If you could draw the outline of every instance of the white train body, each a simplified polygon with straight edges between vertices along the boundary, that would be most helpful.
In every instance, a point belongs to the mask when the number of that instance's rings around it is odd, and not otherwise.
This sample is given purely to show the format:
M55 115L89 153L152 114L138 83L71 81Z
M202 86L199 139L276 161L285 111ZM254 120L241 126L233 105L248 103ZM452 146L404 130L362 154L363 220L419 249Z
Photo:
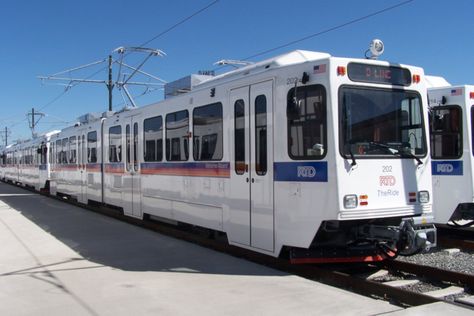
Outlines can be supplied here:
M100 118L94 122L84 125L79 125L65 129L51 138L51 144L52 150L50 191L54 196L58 193L76 198L81 203L87 204L88 201L103 202L102 183L102 145L101 141L102 125L102 120Z
M275 256L288 248L296 262L311 262L320 247L346 248L350 245L369 243L372 247L379 243L394 245L399 241L399 231L413 231L410 251L434 245L436 238L431 209L431 165L427 135L426 89L421 68L373 60L336 58L324 53L294 51L289 53L212 78L194 87L190 92L147 106L117 113L93 122L68 128L53 136L51 193L68 195L84 203L94 201L120 207L126 215L141 218L146 214L163 219L195 225L226 233L230 244ZM355 252L337 253L336 257L353 256L365 261L367 256L362 247ZM69 145L72 136L77 140L67 154L60 154L64 139ZM75 150L77 158L70 160L71 150Z
M1 178L13 183L17 183L34 188L39 191L48 189L50 176L49 151L50 138L60 131L53 131L26 141L21 142L7 146L4 151L1 158L2 166L0 174Z
M428 89L431 117L430 129L431 137L433 185L433 209L437 223L448 223L448 221L474 220L474 181L473 168L474 164L473 131L472 124L473 120L474 86L461 85L459 86L435 87Z

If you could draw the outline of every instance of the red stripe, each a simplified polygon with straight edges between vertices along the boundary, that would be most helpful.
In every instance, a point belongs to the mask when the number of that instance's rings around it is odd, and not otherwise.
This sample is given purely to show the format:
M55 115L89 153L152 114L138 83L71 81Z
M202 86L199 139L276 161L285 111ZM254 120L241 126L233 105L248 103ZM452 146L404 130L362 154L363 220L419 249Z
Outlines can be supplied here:
M107 167L106 165L105 171L106 173L119 174L123 174L124 172L125 171L121 168L117 168Z
M293 264L298 264L319 263L332 263L363 262L377 262L385 260L387 257L383 255L374 255L370 256L348 257L323 258L293 258L289 261Z

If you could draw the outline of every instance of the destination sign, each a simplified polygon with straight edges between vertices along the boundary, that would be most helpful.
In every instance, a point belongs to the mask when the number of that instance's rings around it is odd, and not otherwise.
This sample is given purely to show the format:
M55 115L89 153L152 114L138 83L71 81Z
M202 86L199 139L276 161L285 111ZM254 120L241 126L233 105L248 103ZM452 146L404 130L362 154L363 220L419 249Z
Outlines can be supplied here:
M376 83L407 86L411 84L411 74L409 70L405 68L390 66L371 65L358 63L348 63L348 76L352 81L361 82Z

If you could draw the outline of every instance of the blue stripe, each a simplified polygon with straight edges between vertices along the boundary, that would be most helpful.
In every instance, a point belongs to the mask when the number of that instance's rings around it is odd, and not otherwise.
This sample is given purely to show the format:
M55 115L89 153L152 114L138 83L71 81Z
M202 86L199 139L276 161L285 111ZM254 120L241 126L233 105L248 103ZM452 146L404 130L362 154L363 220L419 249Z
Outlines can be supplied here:
M462 176L463 174L463 161L432 161L432 175L436 175L457 176Z
M274 181L287 181L310 182L328 182L328 170L327 161L313 162L274 162Z

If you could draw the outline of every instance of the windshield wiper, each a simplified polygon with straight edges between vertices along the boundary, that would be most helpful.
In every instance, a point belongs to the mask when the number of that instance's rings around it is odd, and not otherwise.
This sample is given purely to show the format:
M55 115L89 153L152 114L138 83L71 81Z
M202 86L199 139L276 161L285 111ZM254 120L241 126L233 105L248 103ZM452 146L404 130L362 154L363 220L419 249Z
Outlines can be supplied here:
M352 162L351 161L351 166L353 166L357 165L357 163L355 159L354 155L350 147L349 148L349 152Z
M347 145L346 143L346 145L348 148L349 154L352 161L351 164L351 166L353 166L357 165L357 163L355 159L354 155L351 148L351 145L355 143L354 142L353 140L349 140Z
M415 155L409 150L402 150L404 151L399 150L399 155L409 157L415 159L418 163L418 165L422 165L423 163L420 158ZM409 148L405 148L403 149L407 149Z
M424 163L419 158L410 151L406 150L401 150L385 144L377 142L369 142L370 145L373 145L377 147L385 149L393 155L399 155L402 157L409 157L415 159L418 163L418 165L422 165Z

